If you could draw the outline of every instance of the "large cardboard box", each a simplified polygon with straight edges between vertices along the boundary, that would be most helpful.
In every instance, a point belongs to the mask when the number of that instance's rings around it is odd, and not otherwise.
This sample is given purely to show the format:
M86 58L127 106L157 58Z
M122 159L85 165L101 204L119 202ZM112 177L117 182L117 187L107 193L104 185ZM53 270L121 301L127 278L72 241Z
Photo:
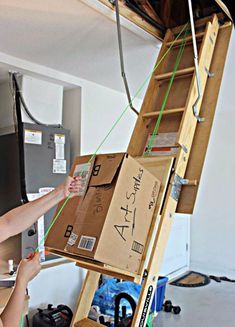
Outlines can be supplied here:
M138 161L125 153L97 155L94 162L93 171L90 178L88 187L84 196L79 198L76 206L74 201L67 204L67 213L63 212L63 218L70 215L65 224L60 221L55 229L50 232L54 234L54 246L57 239L61 244L60 248L64 246L66 240L62 239L68 219L73 228L70 236L67 240L67 244L63 250L80 258L83 257L97 261L134 273L138 273L148 234L160 187L160 183L151 173L138 163ZM83 160L79 156L75 161L71 173L78 170L77 167ZM49 235L46 245L50 245L53 236Z

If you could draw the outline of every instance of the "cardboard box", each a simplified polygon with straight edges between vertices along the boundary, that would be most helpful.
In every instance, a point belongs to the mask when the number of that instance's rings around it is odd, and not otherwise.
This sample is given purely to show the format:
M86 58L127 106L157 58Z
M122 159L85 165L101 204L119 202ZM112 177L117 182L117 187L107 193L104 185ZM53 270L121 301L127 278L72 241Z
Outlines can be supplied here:
M138 161L124 153L116 154L96 155L93 170L86 193L77 203L76 209L73 202L68 204L67 213L70 213L70 224L73 220L73 230L64 250L80 258L84 257L134 273L138 273L142 257L158 195L160 187L160 183L151 173L138 163ZM58 224L54 231L56 235L63 234L65 229L62 223ZM75 171L77 166L81 161L81 157L75 160L71 174ZM62 241L61 235L56 239ZM48 238L46 245L50 243ZM64 246L64 239L61 246Z
M76 217L74 214L79 204L81 197L75 197L70 199L64 208L59 217L53 226L46 240L45 245L47 248L57 250L63 252L65 248L69 238L71 235ZM76 170L76 165L87 163L91 157L90 155L86 156L78 157L73 164L70 172L70 176L72 176ZM55 215L56 216L62 205L64 201L62 201L58 206Z

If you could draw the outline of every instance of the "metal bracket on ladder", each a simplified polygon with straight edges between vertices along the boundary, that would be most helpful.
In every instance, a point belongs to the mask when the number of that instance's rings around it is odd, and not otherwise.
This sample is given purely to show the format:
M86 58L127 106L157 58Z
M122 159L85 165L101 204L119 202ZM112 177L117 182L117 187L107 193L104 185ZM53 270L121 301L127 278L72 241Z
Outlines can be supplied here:
M170 196L177 201L179 200L180 195L182 187L182 186L186 185L191 186L196 186L198 181L194 180L185 179L176 174L175 173L174 179L172 185L172 187Z
M182 178L176 174L174 177L174 180L172 184L171 194L170 195L174 200L178 201L179 199L182 187Z

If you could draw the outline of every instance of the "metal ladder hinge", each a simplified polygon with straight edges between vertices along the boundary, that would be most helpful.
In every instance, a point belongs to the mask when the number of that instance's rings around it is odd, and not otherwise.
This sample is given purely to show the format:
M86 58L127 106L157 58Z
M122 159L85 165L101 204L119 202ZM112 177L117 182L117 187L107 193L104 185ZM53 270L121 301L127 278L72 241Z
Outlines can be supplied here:
M185 179L176 174L175 173L174 179L172 185L171 193L170 195L174 200L178 201L179 199L182 187L182 185L188 185L190 181L187 179Z

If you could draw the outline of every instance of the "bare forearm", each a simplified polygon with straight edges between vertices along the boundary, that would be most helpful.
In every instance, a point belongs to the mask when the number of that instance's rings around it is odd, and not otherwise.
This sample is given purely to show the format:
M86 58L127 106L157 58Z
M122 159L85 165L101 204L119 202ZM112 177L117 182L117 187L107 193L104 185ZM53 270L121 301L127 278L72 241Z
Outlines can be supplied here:
M7 238L8 238L21 232L30 226L35 222L36 222L38 218L44 214L64 198L63 190L59 188L51 192L41 198L18 207L10 211L2 217L1 221L5 224L5 229L7 232L2 236L2 240L0 234L0 242Z
M1 315L1 317L2 323L4 327L18 327L20 326L20 322L22 315L24 307L25 295L26 287L27 286L22 283L17 283L9 300L4 310Z
M49 193L41 198L14 209L4 215L5 216L0 217L0 243L8 238L21 232L36 222L36 220L44 214L51 208L57 204L68 196L72 197L77 195L79 191L79 177L67 177L62 184L53 191Z
M15 287L13 292L0 318L0 327L2 322L3 327L20 327L20 322L22 315L24 306L25 294L28 283L38 274L41 268L40 259L40 255L38 251L32 258L28 259L24 259L19 263L17 274Z

